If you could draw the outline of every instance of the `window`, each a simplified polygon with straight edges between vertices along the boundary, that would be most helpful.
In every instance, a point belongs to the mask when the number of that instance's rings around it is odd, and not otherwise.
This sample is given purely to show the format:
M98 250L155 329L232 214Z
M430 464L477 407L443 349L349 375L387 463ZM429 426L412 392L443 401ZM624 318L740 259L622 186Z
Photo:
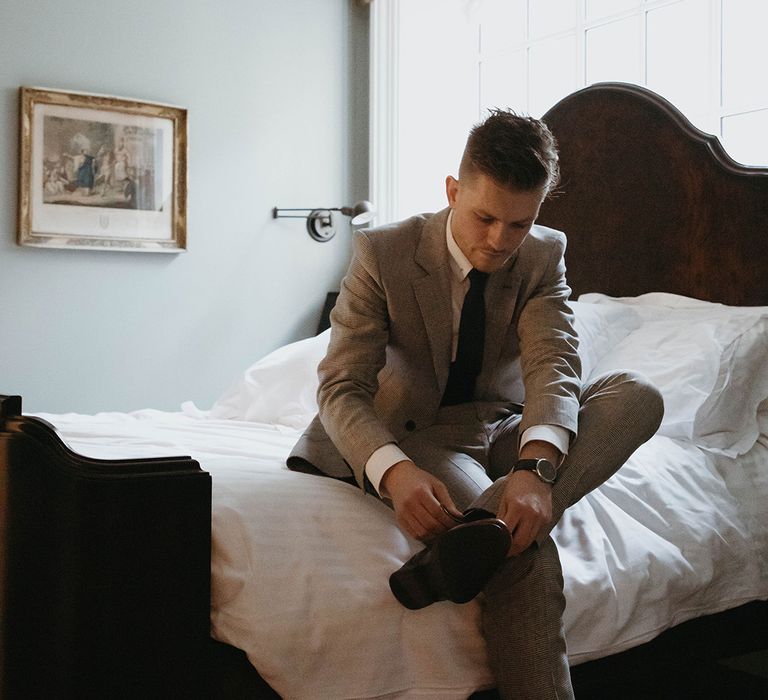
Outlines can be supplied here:
M732 158L744 164L768 164L768 84L765 75L764 29L768 24L768 3L745 0L372 0L372 194L380 210L379 222L398 219L419 211L435 210L445 206L444 177L455 173L468 129L492 106L508 107L539 117L561 98L583 86L602 81L625 81L647 86L677 106L700 130L717 135Z

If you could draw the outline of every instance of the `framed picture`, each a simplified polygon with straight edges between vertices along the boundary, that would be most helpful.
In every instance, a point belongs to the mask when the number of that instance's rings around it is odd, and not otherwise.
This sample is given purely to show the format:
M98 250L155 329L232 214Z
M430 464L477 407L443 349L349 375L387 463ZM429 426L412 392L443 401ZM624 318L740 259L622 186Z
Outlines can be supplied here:
M37 88L21 87L20 92L20 175L18 244L26 246L57 248L155 252L180 252L186 249L187 122L185 109L128 99Z

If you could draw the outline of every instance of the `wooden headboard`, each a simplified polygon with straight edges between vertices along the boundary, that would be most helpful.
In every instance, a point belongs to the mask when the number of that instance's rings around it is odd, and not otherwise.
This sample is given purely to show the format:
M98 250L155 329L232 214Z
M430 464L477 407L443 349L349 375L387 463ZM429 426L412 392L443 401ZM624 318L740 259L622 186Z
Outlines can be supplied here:
M600 83L571 94L548 111L543 118L559 143L562 179L558 190L543 206L538 222L565 231L569 241L566 262L574 298L583 293L596 291L616 296L630 296L658 290L734 305L768 305L768 168L740 166L727 155L716 137L699 131L669 102L647 89L623 83Z

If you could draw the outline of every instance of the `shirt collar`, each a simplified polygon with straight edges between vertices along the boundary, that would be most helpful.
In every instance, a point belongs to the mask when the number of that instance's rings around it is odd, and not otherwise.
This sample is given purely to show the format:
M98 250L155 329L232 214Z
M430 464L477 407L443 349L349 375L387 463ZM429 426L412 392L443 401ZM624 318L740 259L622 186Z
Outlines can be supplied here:
M452 271L458 281L464 280L473 267L456 242L453 234L451 225L453 210L451 210L448 216L446 226L446 240L449 253L449 260Z

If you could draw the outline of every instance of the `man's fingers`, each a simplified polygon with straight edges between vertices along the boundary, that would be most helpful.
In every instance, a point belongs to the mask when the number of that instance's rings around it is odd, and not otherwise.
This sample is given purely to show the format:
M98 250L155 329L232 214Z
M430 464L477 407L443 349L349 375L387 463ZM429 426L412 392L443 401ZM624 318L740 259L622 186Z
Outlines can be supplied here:
M506 525L511 535L515 530L520 522L519 514L516 510L509 507L503 504L496 516L503 521Z
M428 515L430 524L430 534L434 536L438 535L454 527L457 523L456 519L452 517L450 511L439 501L433 496L425 506L425 510Z
M411 501L405 506L401 522L410 535L422 541L427 541L444 532L456 524L431 493Z
M436 501L435 504L435 510L431 513L437 525L435 532L435 534L440 534L456 526L460 521L453 517L447 509L443 505Z
M534 540L536 532L526 523L521 523L512 533L512 543L509 551L514 555L518 555L527 549Z
M462 522L462 516L442 481L422 470L411 462L401 462L391 468L387 473L389 477L386 483L386 488L393 502L399 524L409 535L423 541L427 541L455 526L458 522Z
M399 520L401 525L406 532L412 537L421 541L424 541L430 538L430 528L426 523L422 522L422 518L413 512L407 511L400 516Z
M459 511L452 498L446 486L441 481L436 481L434 488L434 493L443 513L449 517L454 523L463 521L463 514Z
M499 516L508 526L512 539L510 554L516 555L528 548L551 519L552 510L551 499L551 487L538 482L536 476L526 472L521 472L513 475L507 482L499 510Z
M499 512L498 517L506 524L511 536L511 544L509 552L510 556L519 554L526 549L528 545L535 535L532 525L531 520L524 517L518 509L509 508Z
M510 555L518 555L530 546L547 521L540 513L525 511L519 508L508 508L499 512L498 516L508 527L512 540Z

